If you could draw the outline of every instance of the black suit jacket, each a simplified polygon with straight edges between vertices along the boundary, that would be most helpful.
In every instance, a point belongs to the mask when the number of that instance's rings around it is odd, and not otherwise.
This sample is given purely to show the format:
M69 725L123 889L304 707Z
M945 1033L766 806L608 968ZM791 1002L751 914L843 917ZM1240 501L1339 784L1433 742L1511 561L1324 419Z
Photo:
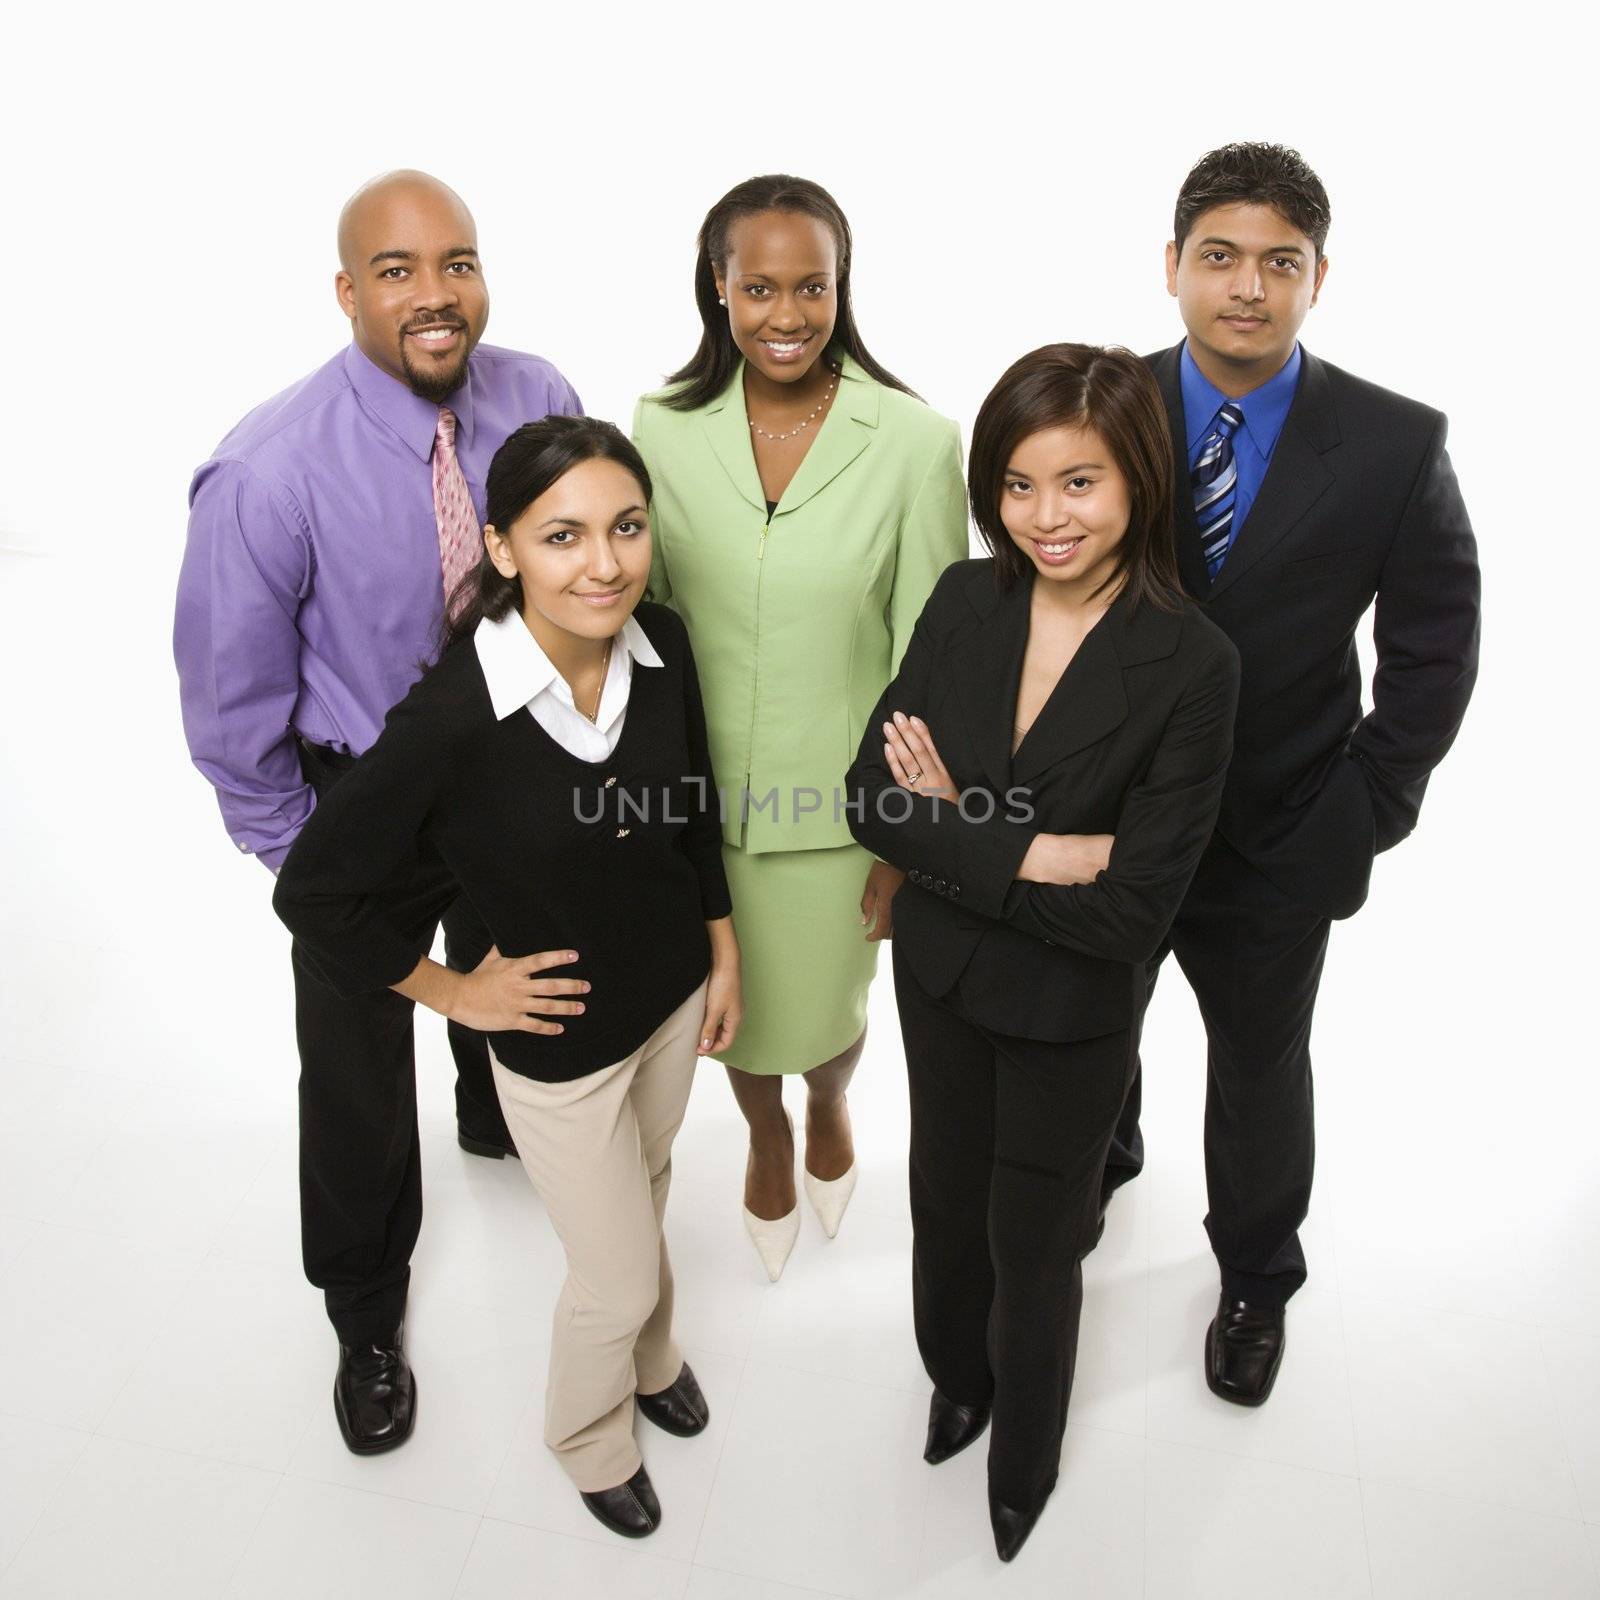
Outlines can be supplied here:
M1474 537L1446 449L1444 415L1304 353L1298 387L1263 484L1214 582L1207 575L1193 512L1180 381L1181 345L1147 358L1166 401L1175 451L1178 555L1185 588L1238 647L1243 672L1234 751L1218 824L1219 834L1284 890L1329 916L1349 916L1365 901L1374 851L1394 845L1414 828L1429 774L1452 745L1477 675L1480 579ZM1355 630L1375 600L1373 712L1364 716Z
M936 996L958 983L968 1014L1001 1033L1049 1041L1088 1038L1130 1025L1145 999L1142 965L1161 946L1214 825L1229 755L1238 681L1237 652L1187 601L1178 612L1130 607L1120 595L1081 645L1013 756L1011 734L1029 628L1031 581L999 593L991 559L960 561L942 574L916 625L898 674L876 706L847 779L852 833L867 849L909 873L894 902L894 938L917 980ZM924 718L967 810L896 786L884 759L882 725L895 710ZM1111 867L1088 886L1051 886L1016 881L1016 870L1039 832L1115 833Z

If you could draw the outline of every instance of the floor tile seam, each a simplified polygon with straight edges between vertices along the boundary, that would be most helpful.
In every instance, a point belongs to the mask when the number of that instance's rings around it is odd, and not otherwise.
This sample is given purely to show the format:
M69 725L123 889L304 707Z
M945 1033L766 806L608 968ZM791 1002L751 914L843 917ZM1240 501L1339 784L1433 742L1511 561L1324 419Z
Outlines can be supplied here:
M536 1382L529 1389L522 1406L519 1410L509 1436L509 1441L489 1488L483 1516L490 1520L514 1522L515 1519L493 1517L488 1508L493 1505L495 1496L517 1443L522 1438L525 1422L541 1395Z
M890 1393L909 1398L915 1399L920 1391L866 1378L848 1377L836 1373L822 1371L794 1363L752 1354L745 1358L747 1364L751 1363L811 1378L817 1378Z
M176 1287L170 1298L166 1316L157 1319L157 1325L129 1366L123 1380L97 1417L93 1431L99 1436L104 1425L159 1341L177 1320L183 1299L194 1285L205 1265L206 1257L202 1254L195 1261L181 1284Z
M286 1474L287 1468L264 1467L257 1464L203 1451L165 1443L160 1443L104 1432L102 1425L97 1425L91 1435L92 1439L103 1441L107 1444L141 1450L151 1450L161 1454L278 1478Z
M486 1514L484 1509L473 1510L415 1494L404 1494L390 1490L364 1486L339 1479L301 1470L285 1468L282 1475L298 1483L336 1490L347 1490L376 1499L441 1511L454 1516L482 1518Z
M1567 1411L1558 1404L1558 1429L1572 1482L1573 1495L1580 1519L1587 1520L1585 1514L1585 1499L1578 1473L1577 1464L1571 1442L1571 1434L1567 1424ZM1541 1326L1539 1333L1539 1351L1546 1381L1553 1396L1559 1396L1560 1388L1556 1380L1555 1367L1547 1337L1550 1331Z
M739 1370L732 1398L729 1403L727 1424L724 1428L708 1484L707 1492L689 1558L691 1567L697 1562L699 1550L704 1539L706 1522L720 1476L728 1440L731 1434L739 1400L743 1394L748 1367L748 1358L739 1361Z
M1363 1474L1359 1433L1356 1422L1355 1390L1353 1374L1350 1369L1349 1341L1345 1318L1345 1301L1342 1289L1337 1296L1337 1305L1341 1348L1349 1406L1349 1423L1352 1455L1357 1471L1358 1494L1369 1594L1376 1596L1377 1590L1367 1512L1367 1477Z
M1212 1443L1197 1443L1191 1438L1177 1438L1163 1432L1150 1431L1145 1436L1147 1443L1199 1450L1234 1460L1252 1462L1262 1465L1308 1471L1352 1481L1358 1480L1361 1474L1356 1468L1345 1470L1329 1466L1312 1465L1303 1460L1290 1459L1278 1454L1268 1454Z
M1367 1471L1362 1473L1359 1481L1363 1484L1403 1489L1409 1492L1487 1510L1510 1512L1544 1519L1552 1522L1580 1526L1587 1525L1580 1506L1575 1514L1570 1515L1482 1494L1468 1494L1423 1483L1389 1472Z
M260 1163L240 1191L237 1199L229 1210L226 1217L215 1231L206 1247L206 1260L211 1259L219 1241L242 1209L274 1158L274 1152L266 1152L261 1156Z
M92 1431L94 1437L113 1444L152 1449L179 1456L276 1475L287 1472L287 1466L304 1435L304 1429L286 1453L284 1464L264 1465L260 1462L200 1449L173 1444L130 1433L110 1431L108 1425L121 1393L116 1398ZM307 1428L314 1419L314 1414L308 1419Z
M1145 1442L1151 1446L1161 1446L1204 1456L1222 1457L1227 1459L1295 1473L1302 1473L1353 1484L1362 1482L1360 1473L1307 1465L1301 1462L1295 1462L1179 1440L1174 1440L1152 1435Z
M451 1600L458 1600L462 1584L481 1535L486 1517L480 1514L472 1536L463 1555L460 1567L450 1592Z
M1319 1292L1339 1295L1342 1301L1378 1307L1398 1308L1404 1310L1429 1312L1442 1316L1456 1317L1466 1321L1488 1323L1499 1327L1522 1330L1539 1329L1545 1326L1541 1319L1526 1319L1498 1316L1475 1311L1465 1311L1450 1307L1384 1295L1345 1290L1338 1291L1327 1290Z
M748 1572L737 1568L720 1566L696 1559L691 1564L691 1569L696 1568L726 1576L752 1579L758 1582L772 1583L794 1590L796 1594L803 1596L816 1596L820 1600L861 1600L856 1596L852 1596L844 1591L819 1588L813 1585L790 1584L783 1580L761 1574Z
M265 1497L261 1508L249 1532L243 1540L221 1587L218 1593L224 1597L229 1595L247 1557L254 1546L267 1517L281 1492L285 1474L279 1473L275 1475L278 1480L270 1494Z
M54 1492L49 1496L36 1514L12 1555L0 1568L0 1583L19 1558L63 1490L86 1450L93 1441L94 1435L86 1430L68 1429L81 1435L78 1447ZM16 1419L36 1422L38 1419ZM63 1426L56 1424L41 1424L56 1427Z

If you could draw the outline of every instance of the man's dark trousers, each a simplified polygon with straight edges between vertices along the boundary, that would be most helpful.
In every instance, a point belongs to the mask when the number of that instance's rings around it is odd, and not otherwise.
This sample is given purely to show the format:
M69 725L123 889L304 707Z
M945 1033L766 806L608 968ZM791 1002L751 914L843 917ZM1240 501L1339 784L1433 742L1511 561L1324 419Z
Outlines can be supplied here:
M297 943L292 950L299 1056L300 1184L303 1262L307 1278L324 1293L328 1314L342 1343L386 1342L404 1316L412 1253L421 1227L422 1199L413 1030L414 1003L391 990L343 997L325 981ZM452 1023L447 1028L457 1073L456 1098L458 1125L489 1142L509 1141L493 1084L485 1036ZM490 940L470 905L458 899L443 915L447 963L457 970L472 970L487 952ZM329 752L302 748L302 765L319 795L352 763Z

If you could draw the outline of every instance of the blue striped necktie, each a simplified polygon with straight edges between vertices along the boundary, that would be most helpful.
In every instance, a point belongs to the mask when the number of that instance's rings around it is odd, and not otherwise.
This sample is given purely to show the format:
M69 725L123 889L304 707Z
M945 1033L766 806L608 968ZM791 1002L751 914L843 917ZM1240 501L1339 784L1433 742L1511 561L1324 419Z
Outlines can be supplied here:
M1237 479L1233 437L1244 420L1242 411L1231 401L1222 405L1191 472L1191 480L1196 518L1200 531L1202 550L1210 577L1215 578L1228 552L1233 537Z

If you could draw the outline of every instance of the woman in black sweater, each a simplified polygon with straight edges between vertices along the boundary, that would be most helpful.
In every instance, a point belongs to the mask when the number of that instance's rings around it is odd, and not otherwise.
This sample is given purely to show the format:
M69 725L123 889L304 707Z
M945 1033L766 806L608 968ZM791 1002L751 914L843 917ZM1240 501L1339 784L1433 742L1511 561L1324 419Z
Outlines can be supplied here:
M651 561L648 472L633 446L611 423L552 416L518 429L489 467L483 562L455 594L442 656L389 716L379 740L321 800L282 868L273 905L332 985L349 994L387 986L489 1036L496 1085L516 1146L562 1240L570 1270L555 1312L545 1434L594 1514L615 1531L637 1538L654 1530L661 1512L631 1433L635 1405L668 1432L699 1433L707 1404L671 1335L672 1281L662 1229L673 1138L683 1116L697 1056L728 1048L741 1020L739 966L721 857L720 822L696 672L683 624L668 608L642 601ZM495 944L475 972L455 973L428 958L440 910L460 893L474 906Z
M925 1460L938 1464L974 1440L992 1417L988 1495L998 1554L1011 1560L1031 1530L1057 1478L1082 1302L1081 1256L1095 1241L1102 1169L1133 1070L1135 1029L1145 996L1143 964L1159 950L1213 829L1230 752L1239 663L1231 643L1179 591L1174 552L1171 445L1161 396L1144 364L1128 351L1062 343L1026 355L1002 376L977 415L969 464L971 511L992 558L953 564L940 579L917 623L897 676L880 701L849 774L855 837L909 876L895 903L895 983L910 1082L915 1331L934 1388Z

